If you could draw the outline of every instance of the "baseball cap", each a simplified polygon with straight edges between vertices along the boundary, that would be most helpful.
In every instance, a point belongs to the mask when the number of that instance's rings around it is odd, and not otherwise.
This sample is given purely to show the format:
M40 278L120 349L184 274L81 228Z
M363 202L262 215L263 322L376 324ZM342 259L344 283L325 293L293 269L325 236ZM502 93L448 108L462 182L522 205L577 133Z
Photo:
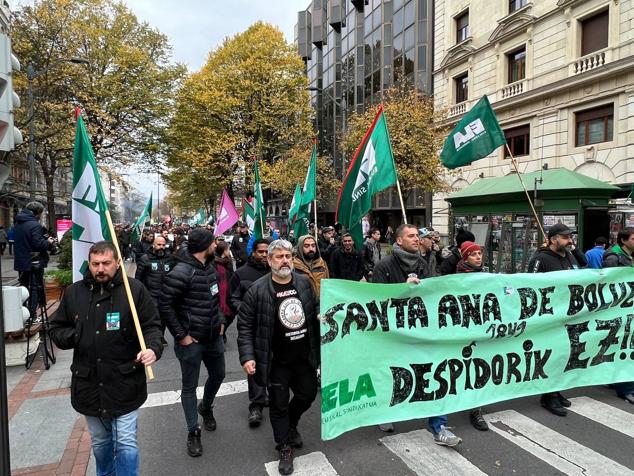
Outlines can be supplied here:
M420 228L419 231L419 235L421 238L430 237L433 235L433 231L431 231L426 228Z
M557 235L569 235L573 233L573 230L572 230L567 226L565 224L557 223L549 228L548 231L548 238L551 238Z

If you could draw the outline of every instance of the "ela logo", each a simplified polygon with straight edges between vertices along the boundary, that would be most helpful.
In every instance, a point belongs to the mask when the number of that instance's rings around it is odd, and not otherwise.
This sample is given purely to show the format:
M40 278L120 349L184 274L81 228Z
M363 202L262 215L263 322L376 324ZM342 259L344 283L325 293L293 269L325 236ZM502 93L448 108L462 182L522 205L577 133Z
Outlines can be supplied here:
M325 413L339 406L347 404L353 401L358 401L364 396L368 398L376 397L376 393L369 372L358 377L355 388L353 392L349 390L349 380L347 379L327 385L326 387L322 388L322 413Z
M468 124L467 125L464 130L464 134L460 132L456 132L453 137L456 151L460 150L464 146L470 142L486 132L486 130L483 125L482 121L478 118Z

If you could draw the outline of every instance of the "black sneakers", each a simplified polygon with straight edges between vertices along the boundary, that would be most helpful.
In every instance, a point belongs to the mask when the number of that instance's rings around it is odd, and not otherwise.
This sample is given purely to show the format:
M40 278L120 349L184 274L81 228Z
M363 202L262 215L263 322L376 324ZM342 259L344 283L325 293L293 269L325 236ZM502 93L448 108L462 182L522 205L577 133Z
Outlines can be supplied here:
M303 444L303 442L301 436L297 430L296 427L292 427L289 429L288 440L288 444L293 448L298 449L302 448Z
M288 445L284 445L279 451L279 462L278 469L279 473L283 475L287 475L292 474L294 470L293 465L293 449Z
M557 396L561 405L566 408L568 408L571 406L571 402L559 392L557 392Z
M567 416L567 411L562 404L559 395L556 393L549 393L541 396L540 400L540 404L546 409L555 415L563 417Z
M202 406L202 401L198 406L198 412L203 418L204 426L205 430L210 431L216 431L216 421L214 417L212 408L208 409L209 410L204 410Z
M201 432L200 427L188 433L187 444L187 451L190 457L197 457L202 456L203 450L201 442Z
M249 410L248 419L249 427L254 428L259 426L263 419L262 410L259 406L254 406Z
M487 423L483 417L482 412L480 408L472 410L470 414L470 421L474 428L480 431L487 431L489 428Z

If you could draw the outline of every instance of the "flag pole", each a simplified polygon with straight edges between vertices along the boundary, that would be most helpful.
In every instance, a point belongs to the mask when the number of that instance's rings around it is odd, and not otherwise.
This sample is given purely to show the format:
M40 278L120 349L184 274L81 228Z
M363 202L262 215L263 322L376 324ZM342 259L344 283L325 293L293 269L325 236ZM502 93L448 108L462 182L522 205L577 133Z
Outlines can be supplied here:
M404 203L400 186L400 181L397 173L397 182L396 180L397 189L399 197L403 219L403 224L407 223L406 213ZM396 167L395 165L395 169L396 171Z
M317 217L317 203L316 198L313 202L314 214L314 218L315 222L314 231L315 240L317 240L318 236Z
M524 191L530 207L535 218L538 226L543 237L545 239L547 235L546 234L543 227L539 217L526 187L524 183L520 172L517 165L517 162L510 149L507 142L505 145L506 149L510 156L517 175Z
M123 260L109 210L106 208L105 213L109 229L111 236L111 240L116 249L117 255L117 259L121 268L124 286L131 311L135 328L141 349L143 352L147 349L138 316L135 304L132 295L127 274L125 268L125 264ZM154 375L151 366L146 366L147 375L149 380L154 380Z

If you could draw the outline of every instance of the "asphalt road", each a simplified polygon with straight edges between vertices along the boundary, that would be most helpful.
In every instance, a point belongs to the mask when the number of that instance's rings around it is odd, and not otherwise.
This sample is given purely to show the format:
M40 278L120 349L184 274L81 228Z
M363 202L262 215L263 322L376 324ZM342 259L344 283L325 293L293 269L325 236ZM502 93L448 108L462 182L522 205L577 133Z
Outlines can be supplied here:
M552 475L559 474L598 475L634 475L634 406L616 397L612 389L603 386L574 389L564 393L573 400L573 411L565 418L555 417L540 407L537 397L527 397L488 406L484 409L491 428L488 432L479 432L470 425L468 411L450 415L449 423L464 442L454 449L435 445L423 419L397 423L395 434L386 434L374 427L361 428L326 442L320 440L319 397L300 422L299 429L304 441L304 448L296 450L295 475L337 475L347 476L437 474L466 475ZM234 324L228 331L225 384L215 402L214 413L218 426L215 432L203 432L204 455L199 458L190 458L186 452L186 426L178 395L180 388L180 367L174 354L171 336L162 358L154 367L156 378L147 385L150 397L140 414L139 442L141 450L141 475L263 475L276 473L277 458L267 409L263 425L252 430L247 425L248 402L244 373L239 363L236 340L237 332ZM199 384L204 385L206 374L203 368Z

